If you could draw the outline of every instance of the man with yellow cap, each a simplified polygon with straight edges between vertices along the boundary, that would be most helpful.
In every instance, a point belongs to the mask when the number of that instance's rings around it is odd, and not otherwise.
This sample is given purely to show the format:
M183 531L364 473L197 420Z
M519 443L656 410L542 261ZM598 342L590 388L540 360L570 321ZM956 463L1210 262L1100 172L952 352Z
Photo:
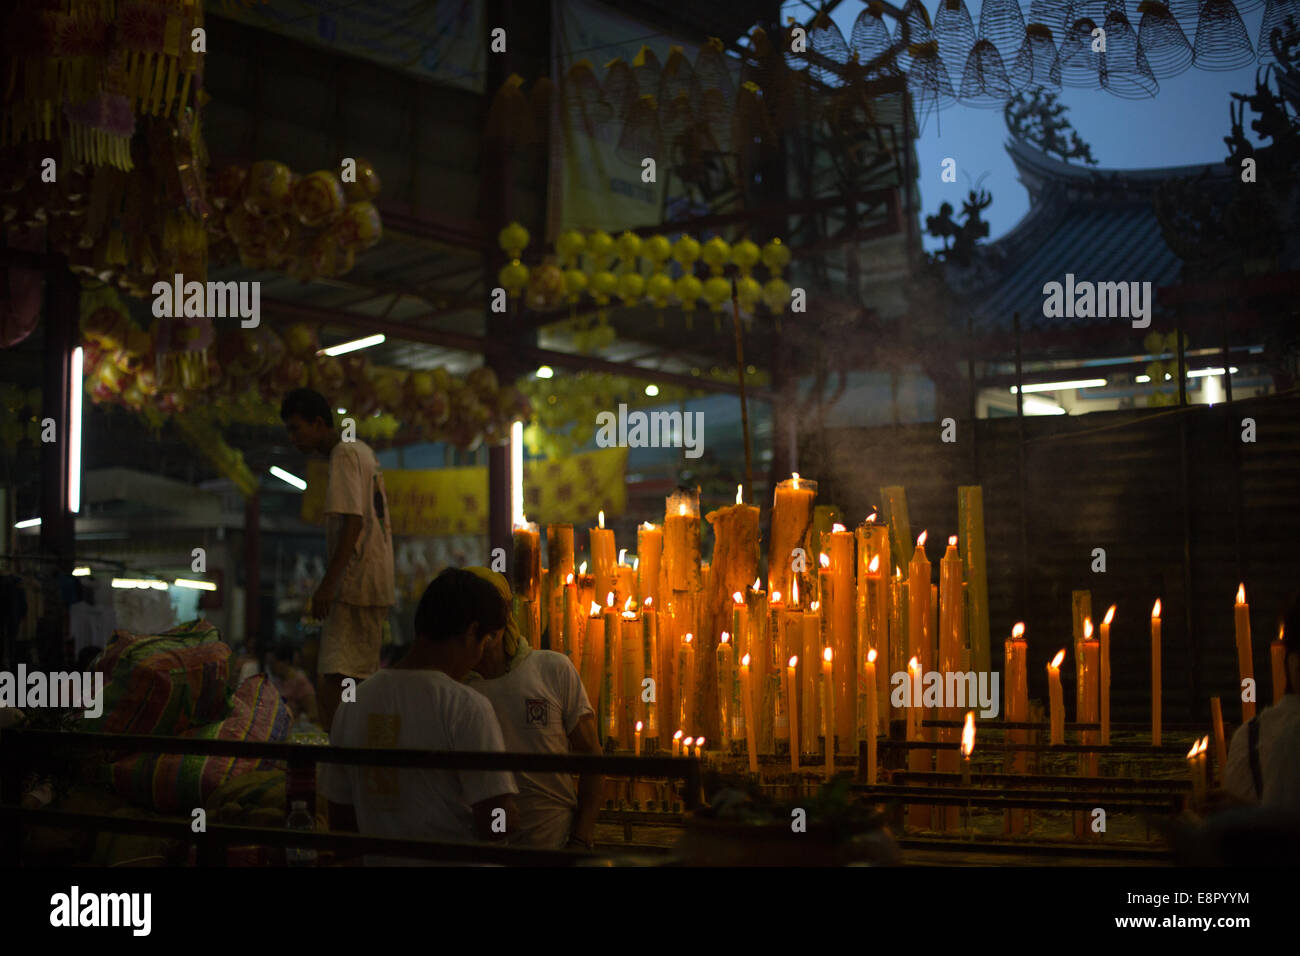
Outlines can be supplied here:
M507 752L601 754L594 713L577 671L565 654L530 648L510 614L503 640L487 647L467 682L490 700L498 718ZM510 833L512 846L592 848L604 775L583 774L576 787L570 774L517 772L517 818ZM503 575L480 566L465 569L492 583L505 600L510 601L510 586Z

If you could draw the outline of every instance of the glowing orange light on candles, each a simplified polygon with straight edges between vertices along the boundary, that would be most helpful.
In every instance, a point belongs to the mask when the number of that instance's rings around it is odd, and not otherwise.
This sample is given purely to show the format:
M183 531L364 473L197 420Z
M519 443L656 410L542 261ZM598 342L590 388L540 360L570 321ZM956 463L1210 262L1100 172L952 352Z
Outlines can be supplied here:
M761 591L761 579L757 577L751 589L751 590L756 591Z
M637 721L635 727L635 732L640 733L643 729L643 721Z
M607 598L606 605L613 608L615 599L614 592L607 592Z
M820 601L813 601L810 605L810 612L818 612L820 605Z
M819 563L821 567L826 568L830 567L830 559L828 555L824 552L819 554Z
M1023 622L1018 622L1013 627L1012 632L1012 636L1014 639L1018 639L1022 637L1025 631L1025 626Z
M878 553L872 557L868 567L869 573L875 574L879 571L880 557Z
M639 555L634 557L633 570L639 570Z
M720 641L721 643L725 643L729 642L730 637L729 632L721 632Z
M625 602L624 609L625 612L631 611L634 600L630 595Z
M684 637L684 642L690 644L693 640L693 634L687 633Z
M867 657L867 662L873 664L877 658L877 651L873 648L868 651Z
M788 667L793 668L797 667L798 659L797 655L791 657L788 662Z
M839 533L846 532L846 527L841 523L833 523L832 532Z
M741 666L748 667L750 664L750 654L745 654L741 661Z
M792 487L798 488L799 476L798 472L792 472Z
M1244 590L1244 582L1239 584L1239 588L1237 593L1236 602L1239 605L1247 603Z
M1103 620L1103 623L1108 626L1112 623L1116 609L1116 605L1111 605L1108 610Z
M566 584L573 584L575 580L575 575L571 572L566 575Z
M772 594L772 603L781 603L781 592L775 590Z
M1084 622L1083 633L1084 640L1090 640L1094 629L1090 618L1085 618Z
M961 741L961 752L963 756L969 757L973 750L975 739L975 732L974 711L968 711L965 716L965 721Z
M828 662L832 662L832 650L829 646L823 650L823 657L824 661Z
M635 611L625 610L622 614L622 618L625 620L633 621L637 619L637 615Z
M732 599L733 597L733 602L739 605L744 603L744 598L741 592L737 591L738 592L733 592Z
M680 741L683 736L683 731L679 729L673 736L674 741Z
M738 483L737 488L735 503L737 506L743 503L742 489L742 485Z
M1063 661L1065 656L1065 650L1062 648L1052 660L1049 667L1053 669L1058 669Z
M797 577L792 579L792 605L797 606L799 602L799 597L798 580Z
M626 548L621 548L619 551L618 561L618 565L623 566L625 563L625 558L627 550Z
M653 602L653 597L647 596L644 603L644 608L648 609L652 606Z
M643 528L646 530L655 530L656 526L650 521L643 522Z
M1152 609L1151 616L1154 619L1159 619L1161 616L1161 603L1160 599L1157 599L1154 604Z
M586 574L588 564L586 561L582 561L579 567L579 574Z
M605 521L603 509L598 512L598 525L600 529L604 529L605 525Z
M948 545L951 547L956 547L958 542L958 536L953 535L948 538Z
M601 613L601 609L599 604L593 601L590 607L590 615L594 617L598 617Z
M681 503L679 506L679 516L688 516L688 509L685 503Z
M694 743L695 739L694 737L685 737L682 742L683 748L687 748L691 747Z
M877 519L877 513L873 511L865 520L865 523L875 523Z
M917 543L917 548L923 548L928 535L928 531L924 531L918 536Z

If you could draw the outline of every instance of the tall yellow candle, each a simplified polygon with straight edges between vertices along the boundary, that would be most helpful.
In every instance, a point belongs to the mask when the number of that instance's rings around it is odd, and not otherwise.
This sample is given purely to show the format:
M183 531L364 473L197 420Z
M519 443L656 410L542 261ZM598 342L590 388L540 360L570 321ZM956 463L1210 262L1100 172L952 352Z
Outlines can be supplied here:
M747 615L747 645L750 650L754 696L755 734L760 754L774 753L774 730L773 721L776 689L781 680L780 649L774 646L775 633L769 630L770 617L766 591L761 589L761 579L755 579L753 586L745 592Z
M547 627L550 635L551 649L571 655L572 649L571 635L567 630L569 613L566 595L566 589L573 577L575 571L574 554L574 536L572 524L547 524L546 530L547 570L545 589ZM576 609L581 606L576 602L576 589L570 606Z
M922 666L918 657L914 655L908 662L908 675L911 686L911 705L907 709L907 740L920 743L928 738L922 723L925 712L921 704ZM912 773L933 771L932 751L917 747L908 747L908 768ZM909 808L907 815L907 824L919 828L929 828L933 824L932 807L914 802Z
M821 725L820 714L821 710L818 691L818 662L822 645L820 601L813 601L802 619L802 659L800 687L801 699L800 720L803 730L800 743L805 753L816 753L816 738Z
M834 650L833 689L835 725L834 730L840 752L856 753L858 737L857 718L857 625L854 550L854 535L841 524L834 524L830 533L824 536L830 560L830 582L829 606L825 609L830 621L830 647Z
M914 655L909 661L907 667L907 678L910 685L913 689L910 695L911 705L904 709L906 740L911 741L921 740L921 710L919 704L919 689L921 685L920 661Z
M603 633L603 619L601 606L593 601L590 605L590 611L586 624L581 657L581 679L589 701L593 703L593 708L599 708L604 666L603 651L604 646Z
M878 699L876 694L868 693L865 697L866 718L865 733L867 752L867 782L870 786L877 782ZM876 686L876 669L877 651L873 648L867 652L863 680L870 689Z
M649 599L659 604L661 560L663 545L663 532L661 527L650 522L646 522L637 528L637 554L640 561L637 568L639 601L644 607Z
M653 692L649 695L651 699L642 704L645 715L646 732L648 739L657 741L659 737L658 712L658 689L659 685L658 650L658 614L653 605L653 597L647 595L642 612L643 687L645 679L649 679ZM638 692L638 700L647 695Z
M733 670L734 655L729 633L723 631L716 650L717 696L719 712L718 723L721 729L720 741L725 752L732 738L734 715L732 711L734 675Z
M620 670L618 692L618 713L620 732L619 739L626 743L633 725L640 714L640 671L643 660L643 650L641 645L642 625L639 614L631 609L636 600L632 596L626 597L620 632Z
M1220 697L1211 697L1211 707L1212 723L1215 740L1215 746L1217 771L1221 778L1226 767L1227 759L1224 725Z
M795 548L802 548L806 564L812 561L810 542L813 517L813 508L818 482L800 478L795 472L790 479L779 482L774 492L774 502L771 520L768 591L792 594L790 582Z
M1187 755L1189 771L1193 787L1192 801L1194 806L1198 806L1203 803L1205 794L1205 784L1200 757L1202 751L1203 741L1198 740L1193 743Z
M1076 713L1078 722L1095 723L1099 721L1099 666L1100 646L1090 619L1085 619L1083 637L1081 644L1081 666L1078 677L1082 689L1079 699L1079 709ZM1083 755L1086 759L1080 761L1088 776L1098 776L1098 754L1092 753ZM1095 745L1099 738L1099 731L1084 731L1083 743Z
M823 711L823 746L825 761L825 773L827 781L834 776L835 730L835 700L833 670L833 649L828 647L823 650L822 679L822 695L824 702Z
M932 651L931 567L924 550L927 532L923 531L917 539L915 552L909 564L909 623L910 631L908 651L919 659L923 674L934 670Z
M619 710L620 636L620 611L613 605L614 592L608 592L606 606L603 610L603 660L604 664L600 698L600 708L601 722L607 739L617 739L619 734L618 717Z
M1101 744L1107 747L1110 743L1110 630L1116 609L1116 605L1111 605L1102 622L1100 632L1100 708Z
M732 595L733 605L732 609L731 632L736 654L740 655L751 654L753 650L750 645L749 622L749 615L744 593L736 590Z
M680 757L682 754L682 747L683 731L679 728L674 734L672 738L672 757Z
M797 674L798 656L793 656L788 660L787 675L787 699L792 703L788 711L789 725L790 753L791 770L796 774L799 769L799 761L800 753L798 725L798 708L792 704L797 700Z
M634 756L640 757L641 753L643 726L643 722L638 720L635 725L634 736Z
M758 773L757 751L757 740L755 726L754 696L751 678L750 667L751 656L747 654L742 657L740 671L741 694L743 699L745 732L749 771L752 775Z
M693 726L693 715L691 711L693 672L694 674L694 657L693 636L690 632L683 636L680 646L678 661L678 679L679 683L677 696L679 701L679 721L685 729Z
M1050 744L1056 746L1064 744L1064 710L1060 672L1060 666L1065 656L1065 650L1061 649L1047 666L1047 673L1049 686Z
M589 530L590 550L596 600L604 600L607 594L617 591L614 530L605 528L605 513L601 509L598 513L598 527Z
M938 672L945 675L965 671L961 661L964 644L962 634L965 611L965 596L963 588L963 563L958 551L958 538L954 535L949 537L946 551L940 561L940 576L939 605L940 619L938 640L939 646ZM937 770L954 773L959 770L959 752L953 749L940 749L936 754ZM939 732L939 741L958 744L960 737L960 729L946 726ZM939 710L940 720L955 721L960 718L961 710L955 707L946 707ZM958 823L959 807L947 807L944 814L948 819L948 829L955 829Z
M556 649L574 661L576 656L576 634L580 624L576 582L574 573L568 572L561 592L562 598L562 622L559 645ZM576 661L580 663L580 657Z
M1273 701L1275 705L1280 703L1285 693L1286 682L1285 673L1285 654L1284 631L1283 625L1279 625L1278 638L1270 643L1270 658Z
M889 580L890 602L890 636L888 665L887 669L890 675L905 671L910 652L908 611L909 601L907 582L903 579L901 570L896 569ZM891 700L888 714L891 721L905 715L896 713Z
M540 535L537 524L524 521L513 528L512 588L516 607L516 616L522 635L534 647L541 647L541 597Z
M1023 622L1018 622L1013 628L1011 637L1006 640L1004 647L1005 703L1004 710L1007 722L1028 722L1029 716L1027 673L1027 643L1024 637L1025 629ZM1018 834L1025 832L1025 810L1016 808L1006 811L1005 828L1009 833ZM1028 766L1028 754L1024 751L1013 751L1010 757L1012 772L1018 774L1026 774ZM1009 729L1007 733L1008 742L1019 745L1027 744L1029 735L1029 730Z
M698 489L676 491L666 501L662 566L663 581L669 590L698 592L702 587L700 548L700 521Z
M1238 691L1239 697L1248 678L1253 684L1253 664L1249 610L1244 590L1244 582L1239 587L1234 608L1235 631L1240 680ZM1256 709L1255 700L1243 700L1241 705L1242 709L1242 723L1247 722L1255 716Z
M1158 598L1153 605L1151 616L1151 726L1152 746L1160 746L1162 739L1162 658L1161 635L1161 602Z
M636 603L636 570L626 562L626 549L620 549L615 567L615 584L616 606L623 606L630 600Z
M1082 669L1081 655L1081 646L1083 631L1083 621L1092 617L1091 604L1091 592L1087 590L1072 591L1072 645L1077 674ZM1076 714L1080 705L1079 695L1083 692L1081 682L1076 682Z

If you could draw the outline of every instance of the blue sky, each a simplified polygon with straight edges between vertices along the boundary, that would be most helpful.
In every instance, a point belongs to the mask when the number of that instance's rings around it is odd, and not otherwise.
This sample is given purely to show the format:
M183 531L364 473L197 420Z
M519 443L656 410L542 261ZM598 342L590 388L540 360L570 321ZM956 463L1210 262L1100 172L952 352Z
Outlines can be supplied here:
M1254 92L1254 65L1231 72L1207 72L1193 67L1176 77L1162 81L1154 98L1138 101L1121 99L1105 92L1062 88L1059 101L1069 108L1066 116L1090 146L1100 168L1139 168L1221 162L1228 154L1222 138L1230 133L1229 92ZM941 202L950 201L957 209L974 182L987 171L983 187L993 195L993 204L985 213L993 240L1010 230L1028 210L1028 199L1003 144L1008 138L1000 110L982 110L956 105L927 117L917 144L923 215L936 213ZM863 4L854 0L844 0L832 15L847 39ZM1258 35L1263 9L1241 15L1253 45ZM957 160L957 183L941 183L941 163L946 156ZM812 14L804 2L787 3L786 12L805 23ZM978 28L981 0L966 0L973 24ZM1135 27L1140 19L1133 2L1128 13ZM937 3L925 2L932 19ZM927 237L928 249L941 244ZM1029 4L1022 1L1022 9L1027 13Z

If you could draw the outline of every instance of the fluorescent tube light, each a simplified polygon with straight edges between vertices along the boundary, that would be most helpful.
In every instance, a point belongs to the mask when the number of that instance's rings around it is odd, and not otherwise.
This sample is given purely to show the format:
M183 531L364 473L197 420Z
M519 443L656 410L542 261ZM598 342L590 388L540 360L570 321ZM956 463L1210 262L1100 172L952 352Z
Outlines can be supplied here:
M318 354L323 354L329 356L336 356L383 343L386 339L385 335L381 333L343 343L319 350Z
M271 466L269 470L271 474L299 490L305 491L307 487L306 481L299 477L282 469L277 466Z

